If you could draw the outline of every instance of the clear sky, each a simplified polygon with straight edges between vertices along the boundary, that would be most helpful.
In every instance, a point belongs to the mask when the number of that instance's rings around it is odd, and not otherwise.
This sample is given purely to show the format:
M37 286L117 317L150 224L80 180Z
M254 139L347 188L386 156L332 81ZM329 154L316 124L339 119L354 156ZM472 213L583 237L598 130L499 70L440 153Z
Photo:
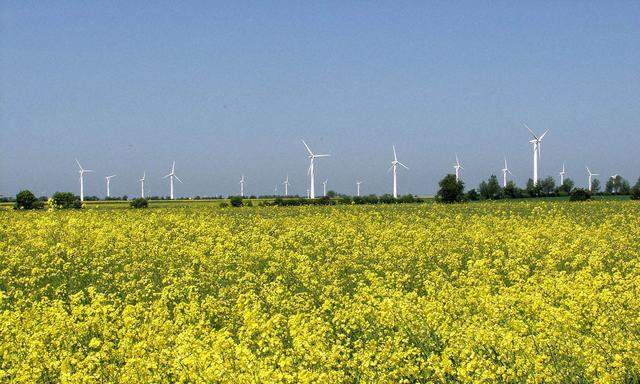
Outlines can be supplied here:
M238 193L240 174L245 173L247 194L268 194L289 172L293 193L306 194L308 164L301 137L317 152L333 154L317 163L317 183L329 178L329 189L355 194L355 180L361 178L363 194L391 192L391 145L396 144L400 160L411 168L399 173L399 193L433 194L442 175L453 172L454 153L458 152L464 167L463 178L470 188L502 168L503 153L521 187L531 175L531 149L523 122L539 132L550 129L542 147L542 174L556 176L564 160L570 177L581 185L586 184L585 164L605 177L617 172L634 182L640 174L640 1L366 2L362 1L150 2L134 1L36 2L0 1L0 194L8 195L26 187L39 194L61 190L79 192L74 157L96 172L85 179L86 195L105 195L104 176L115 173L111 194L138 194L137 180L146 169L148 194L168 194L168 183L161 179L175 159L177 173L185 183L176 185L177 196Z

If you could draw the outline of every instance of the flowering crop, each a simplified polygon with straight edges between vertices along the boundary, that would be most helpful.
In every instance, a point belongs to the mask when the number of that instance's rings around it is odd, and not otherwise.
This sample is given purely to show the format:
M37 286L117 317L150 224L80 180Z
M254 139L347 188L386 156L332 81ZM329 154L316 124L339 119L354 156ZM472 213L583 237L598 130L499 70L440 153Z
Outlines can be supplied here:
M141 210L101 210L30 212L0 211L0 382L46 382L194 382L318 382L514 382L555 383L578 382L618 383L640 381L640 205L632 202L601 201L576 204L538 201L454 205L358 206L226 209L198 206Z

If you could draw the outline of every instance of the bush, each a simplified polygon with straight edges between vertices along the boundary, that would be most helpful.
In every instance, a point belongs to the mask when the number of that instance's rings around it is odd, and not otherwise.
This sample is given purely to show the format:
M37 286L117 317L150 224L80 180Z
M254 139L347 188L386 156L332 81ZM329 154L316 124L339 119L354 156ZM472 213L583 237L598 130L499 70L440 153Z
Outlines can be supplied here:
M242 207L243 205L243 198L240 196L233 196L229 198L229 202L231 206L236 207Z
M590 191L580 188L575 188L571 193L570 197L570 201L585 201L591 199L592 195Z
M52 197L52 201L54 208L61 209L82 209L82 203L79 197L70 192L56 192Z
M341 196L339 200L339 203L342 204L352 204L353 201L351 197L349 196Z
M475 201L479 200L480 196L476 189L472 189L468 191L466 195L466 199L470 201Z
M134 199L130 201L130 206L137 209L140 208L147 208L148 206L148 200L144 198L134 198Z
M456 177L452 174L447 174L439 183L440 188L436 196L437 201L445 203L450 203L459 202L464 200L464 183L461 181L456 181Z
M400 203L414 203L416 202L416 198L412 195L411 194L407 194L402 196L398 199Z
M44 202L36 198L36 197L31 191L27 190L21 190L16 196L14 205L14 209L23 209L27 210L40 209L44 208Z
M640 200L640 177L637 182L631 190L631 199L636 200Z
M220 208L225 208L229 207L229 204L226 202L221 202L219 205Z

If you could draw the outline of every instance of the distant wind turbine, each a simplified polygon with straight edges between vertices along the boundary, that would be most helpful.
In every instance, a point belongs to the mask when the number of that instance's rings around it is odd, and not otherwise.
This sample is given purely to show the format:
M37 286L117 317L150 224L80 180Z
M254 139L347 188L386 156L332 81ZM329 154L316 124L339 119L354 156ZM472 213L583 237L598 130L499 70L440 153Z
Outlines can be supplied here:
M177 180L181 183L183 183L181 179L175 174L175 161L173 161L171 171L170 173L163 177L163 179L168 177L170 180L170 199L173 200L174 198L174 188L173 181L174 177Z
M244 197L244 185L245 181L243 173L239 182L240 186L240 196L243 197Z
M589 167L586 167L586 169L588 173L588 190L591 191L592 191L592 180L593 176L599 176L599 174L593 173L590 171Z
M529 141L533 147L533 179L534 183L537 183L539 179L539 164L541 156L541 144L544 137L548 132L547 130L539 137L535 135L535 134L527 125L523 123L523 124L531 134L533 137L533 139Z
M285 179L283 183L285 189L284 190L284 195L285 197L288 196L288 187L290 183L289 184L289 179L288 174L287 174Z
M106 183L106 189L107 197L110 197L110 182L111 178L116 177L115 173L114 175L109 176L105 177Z
M503 177L503 187L506 187L507 183L507 173L511 175L513 175L509 169L508 169L506 157L504 159L504 168L502 169Z
M397 199L397 166L399 165L403 167L408 170L409 168L405 165L397 160L395 145L392 146L394 158L388 171L392 171L393 177L393 197Z
M464 169L460 163L457 153L455 156L456 160L456 164L452 167L456 170L455 171L456 182L459 181L460 177L460 170L462 170Z
M79 168L79 172L80 192L80 199L82 203L84 200L84 186L83 179L84 173L93 172L93 170L87 170L83 168L77 159L75 159L76 162Z
M360 196L360 186L362 183L362 181L356 181L357 189L357 196Z
M144 171L143 174L142 178L138 180L141 184L141 198L144 198L144 183L146 175L146 171Z
M327 197L327 192L326 187L328 180L325 179L322 183L323 185L323 196Z
M562 186L564 183L564 178L566 174L565 165L565 164L563 161L562 168L561 172L559 172L560 178L560 185Z
M309 154L308 157L310 161L310 165L308 170L308 174L310 178L309 198L315 198L315 179L314 162L316 158L329 157L329 154L322 154L320 155L314 154L304 140L301 140L307 150Z

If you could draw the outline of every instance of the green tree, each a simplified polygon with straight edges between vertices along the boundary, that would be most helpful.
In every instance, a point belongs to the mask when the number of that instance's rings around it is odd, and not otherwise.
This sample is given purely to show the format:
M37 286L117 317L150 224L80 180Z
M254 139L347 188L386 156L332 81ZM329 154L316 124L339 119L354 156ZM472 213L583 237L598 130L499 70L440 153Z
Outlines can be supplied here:
M571 193L570 197L570 201L585 201L591 199L592 194L591 193L591 192L585 189L579 188L575 188Z
M513 198L517 198L521 197L521 193L519 188L516 186L515 182L510 180L503 189L503 193L506 197Z
M242 207L243 205L243 198L240 196L233 196L229 198L229 203L230 203L232 207Z
M599 192L601 185L599 179L598 180L597 178L592 181L591 191L592 193L596 193Z
M565 178L563 181L562 186L561 184L558 188L558 194L563 195L569 195L573 189L575 184L574 183L570 178Z
M133 208L139 209L142 208L147 208L148 206L148 200L145 198L140 198L142 197L138 198L134 198L134 199L130 201L130 206Z
M14 209L23 209L27 210L40 209L44 208L44 204L42 200L37 199L35 195L31 191L27 190L21 190L16 196L14 205Z
M638 180L631 190L631 199L636 200L640 200L640 177Z
M531 178L527 180L526 188L527 194L531 197L537 197L541 194L540 193L539 183L534 183L534 182Z
M461 181L456 181L456 177L452 174L447 174L439 183L440 188L437 193L436 197L439 202L448 203L460 202L464 200L464 183Z
M52 197L53 206L58 209L82 209L82 203L79 197L70 192L56 192Z
M336 192L332 190L328 190L330 191L327 191L327 197L332 198L334 198L338 196L337 192Z
M553 195L556 187L554 179L550 176L540 181L539 181L538 185L540 193L546 196Z

